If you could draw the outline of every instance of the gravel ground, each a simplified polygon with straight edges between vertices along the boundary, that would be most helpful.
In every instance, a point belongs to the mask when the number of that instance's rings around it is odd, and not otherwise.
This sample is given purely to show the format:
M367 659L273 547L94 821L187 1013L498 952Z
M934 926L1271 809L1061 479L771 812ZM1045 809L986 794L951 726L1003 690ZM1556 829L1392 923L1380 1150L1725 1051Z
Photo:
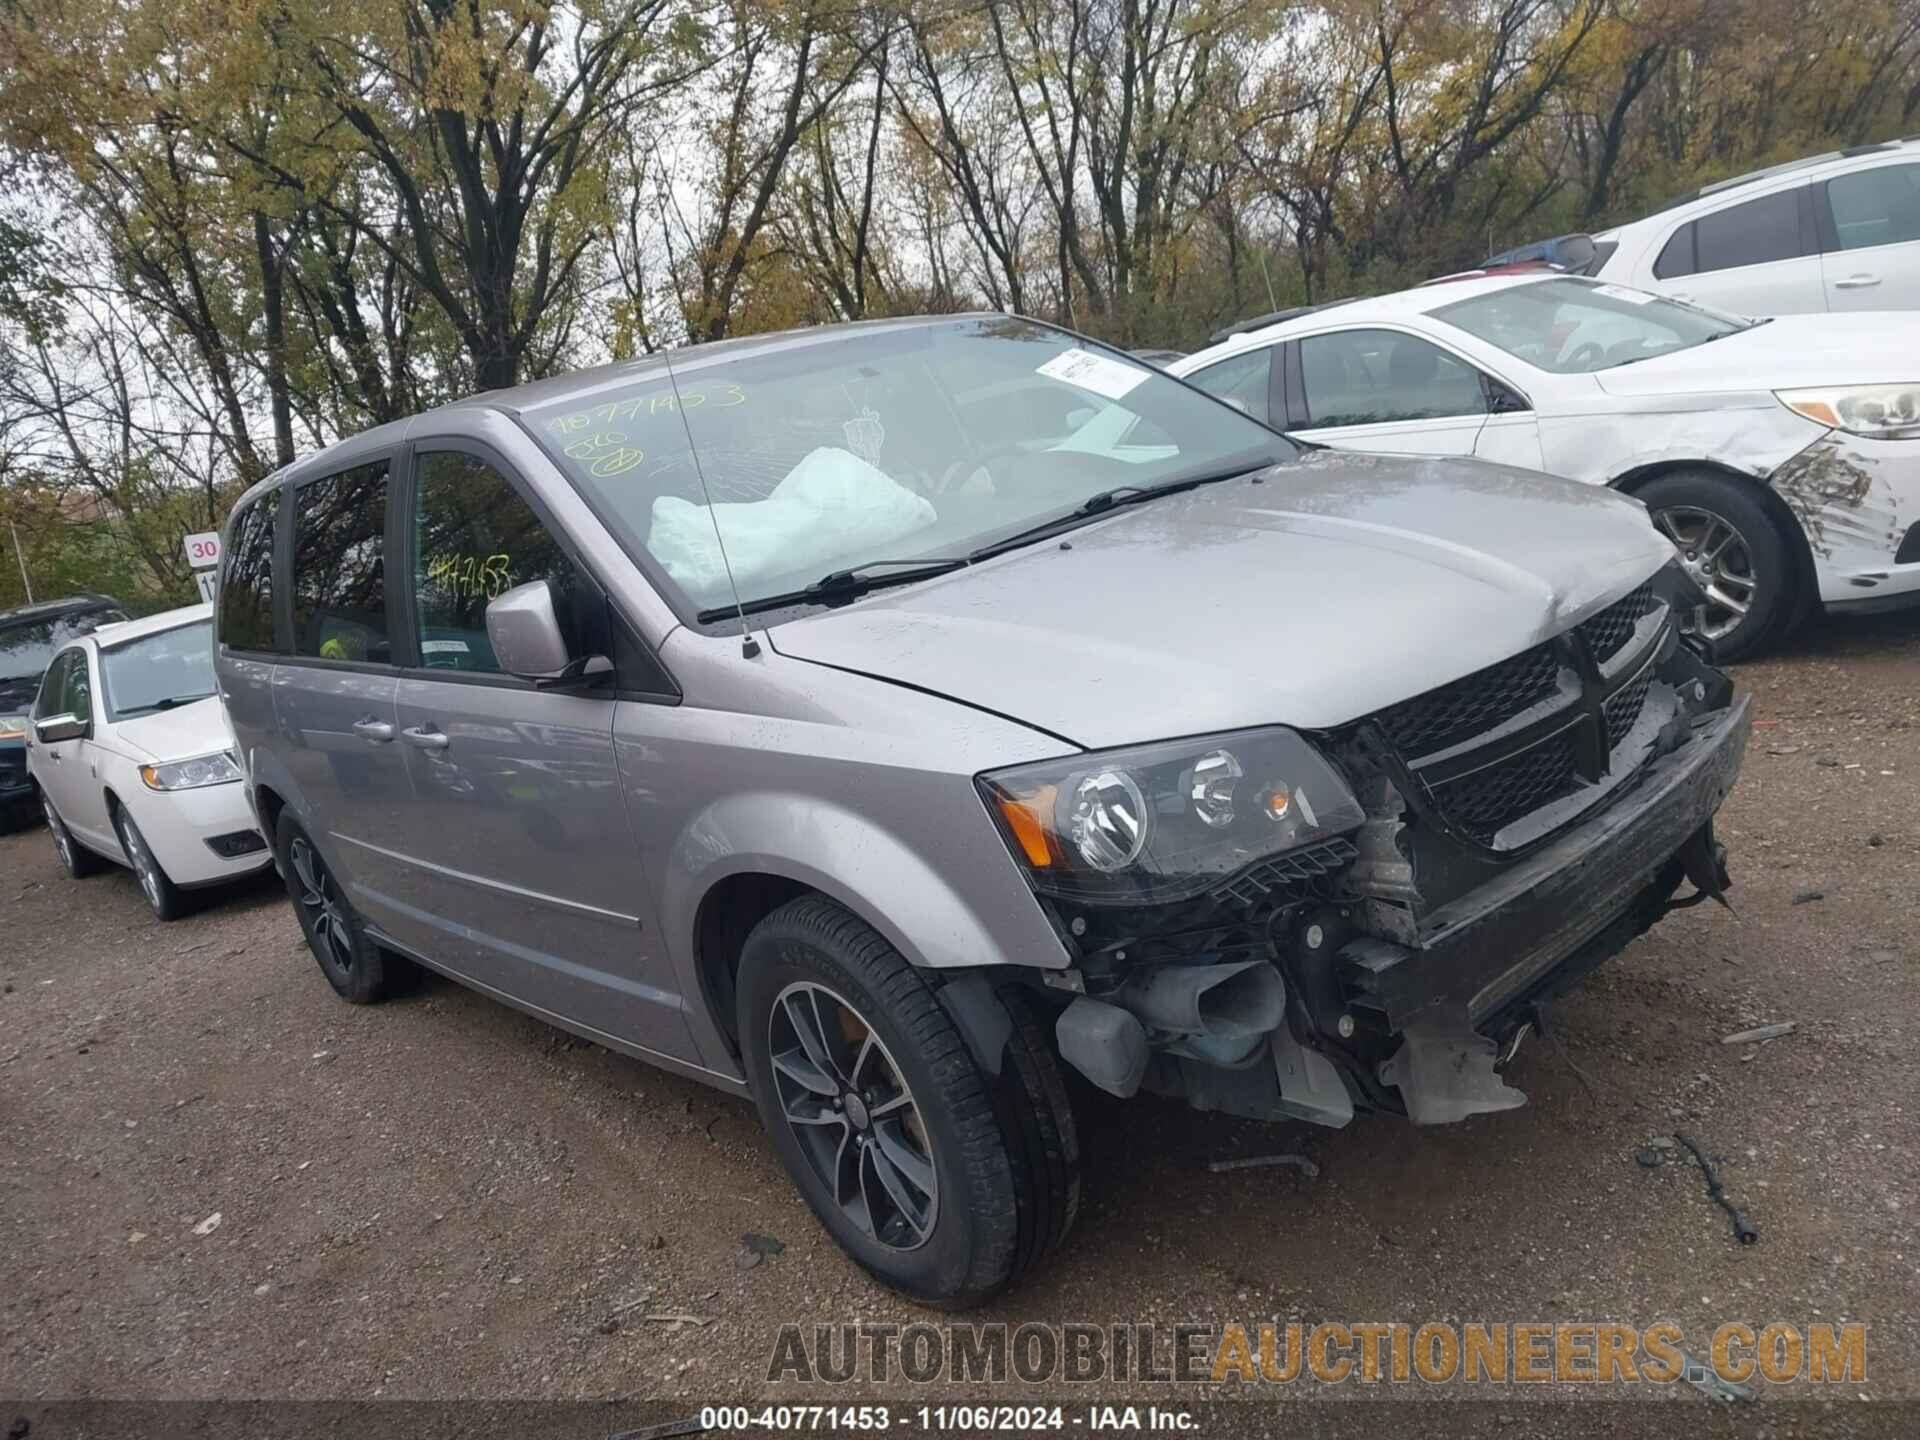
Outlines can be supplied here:
M776 1166L749 1106L580 1042L441 981L383 1008L346 1007L324 985L270 876L169 927L153 924L127 871L71 883L39 828L0 841L0 1395L30 1398L640 1397L677 1403L792 1396L764 1378L779 1325L927 1319L873 1286L826 1240ZM1340 1133L1230 1121L1155 1101L1089 1104L1081 1121L1089 1162L1086 1206L1071 1246L1023 1289L973 1319L1057 1321L1676 1320L1697 1348L1723 1320L1868 1323L1868 1381L1843 1397L1920 1400L1920 1083L1920 921L1920 619L1818 626L1781 657L1742 669L1759 717L1744 777L1723 814L1737 917L1707 905L1674 915L1560 1006L1557 1046L1530 1044L1512 1071L1530 1106L1433 1132L1366 1118ZM1635 1149L1678 1128L1699 1137L1763 1238L1739 1247L1692 1164L1639 1165ZM1303 1150L1321 1167L1208 1171L1209 1159ZM1723 1046L1724 1034L1788 1019L1798 1030L1761 1046ZM749 1263L745 1232L781 1240L784 1252ZM903 1383L867 1398L950 1400ZM662 1312L705 1317L704 1326L649 1320ZM1135 1398L1168 1400L1165 1387L1135 1384Z

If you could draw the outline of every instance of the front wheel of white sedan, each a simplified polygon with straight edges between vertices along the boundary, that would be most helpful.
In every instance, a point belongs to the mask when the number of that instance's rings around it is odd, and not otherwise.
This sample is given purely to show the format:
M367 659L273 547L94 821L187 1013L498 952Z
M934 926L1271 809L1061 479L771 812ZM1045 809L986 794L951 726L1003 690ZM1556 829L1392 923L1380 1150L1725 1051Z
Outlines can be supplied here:
M1681 562L1703 593L1703 604L1683 622L1712 643L1716 659L1731 661L1748 657L1770 642L1794 613L1796 576L1788 546L1771 514L1746 481L1705 470L1665 474L1634 492L1646 505L1654 523L1676 547Z
M156 918L164 923L180 917L187 909L187 897L170 879L134 820L125 810L116 808L113 817L116 832L146 899Z

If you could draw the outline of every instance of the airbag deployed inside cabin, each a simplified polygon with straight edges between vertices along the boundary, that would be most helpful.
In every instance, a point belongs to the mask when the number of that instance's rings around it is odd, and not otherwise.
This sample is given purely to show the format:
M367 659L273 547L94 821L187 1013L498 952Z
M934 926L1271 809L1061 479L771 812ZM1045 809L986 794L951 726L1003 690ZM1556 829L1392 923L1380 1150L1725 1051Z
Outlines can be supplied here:
M870 553L932 524L937 517L934 506L847 449L822 446L810 452L761 501L701 506L672 495L655 498L647 547L674 579L698 595L726 587L727 576L720 546L721 537L737 581L769 574L804 573L850 554Z

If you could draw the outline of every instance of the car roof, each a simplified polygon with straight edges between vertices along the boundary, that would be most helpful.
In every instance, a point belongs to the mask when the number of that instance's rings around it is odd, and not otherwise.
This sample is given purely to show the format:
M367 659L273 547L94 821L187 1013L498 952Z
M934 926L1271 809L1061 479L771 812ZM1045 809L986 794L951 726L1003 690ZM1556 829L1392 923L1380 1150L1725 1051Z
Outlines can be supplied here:
M1900 139L1866 144L1799 158L1712 182L1669 199L1639 219L1652 219L1697 201L1714 198L1758 182L1878 154L1898 154L1920 146L1920 135Z
M213 608L210 604L201 603L162 612L137 619L100 625L88 637L105 649L155 634L212 619Z
M1319 320L1335 308L1342 327L1362 325L1370 321L1389 321L1430 313L1458 301L1519 286L1570 278L1558 270L1534 269L1509 273L1468 275L1431 281L1414 288L1292 312L1288 318L1256 328L1234 330L1232 340L1196 354L1204 355L1246 342L1266 342L1320 329Z
M19 622L53 618L100 608L125 608L120 601L109 596L89 592L0 611L0 626Z

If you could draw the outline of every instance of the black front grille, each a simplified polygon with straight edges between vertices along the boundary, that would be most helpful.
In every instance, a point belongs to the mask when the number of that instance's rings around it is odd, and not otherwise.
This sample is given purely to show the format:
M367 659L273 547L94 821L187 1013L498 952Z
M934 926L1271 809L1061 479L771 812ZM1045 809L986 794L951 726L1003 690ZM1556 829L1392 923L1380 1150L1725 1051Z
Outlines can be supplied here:
M1505 760L1431 788L1434 802L1455 826L1483 845L1491 845L1498 832L1511 822L1571 793L1578 783L1572 734L1564 731Z
M1445 747L1448 742L1477 735L1556 695L1560 665L1551 647L1542 645L1383 711L1376 717L1382 730L1397 748L1410 755L1426 754Z
M1646 584L1575 627L1597 663L1603 664L1612 658L1630 638L1637 622L1659 604L1651 584Z
M1616 691L1605 701L1604 712L1610 750L1619 746L1639 719L1653 678L1652 666L1648 665L1633 679Z
M1490 848L1503 829L1603 778L1612 766L1631 761L1614 753L1633 730L1647 702L1654 671L1650 657L1629 680L1607 679L1619 687L1596 706L1597 696L1582 696L1581 685L1602 683L1596 669L1625 656L1639 622L1663 604L1650 585L1644 585L1579 624L1571 633L1375 714L1378 733L1406 765L1413 788L1409 798L1461 835Z

